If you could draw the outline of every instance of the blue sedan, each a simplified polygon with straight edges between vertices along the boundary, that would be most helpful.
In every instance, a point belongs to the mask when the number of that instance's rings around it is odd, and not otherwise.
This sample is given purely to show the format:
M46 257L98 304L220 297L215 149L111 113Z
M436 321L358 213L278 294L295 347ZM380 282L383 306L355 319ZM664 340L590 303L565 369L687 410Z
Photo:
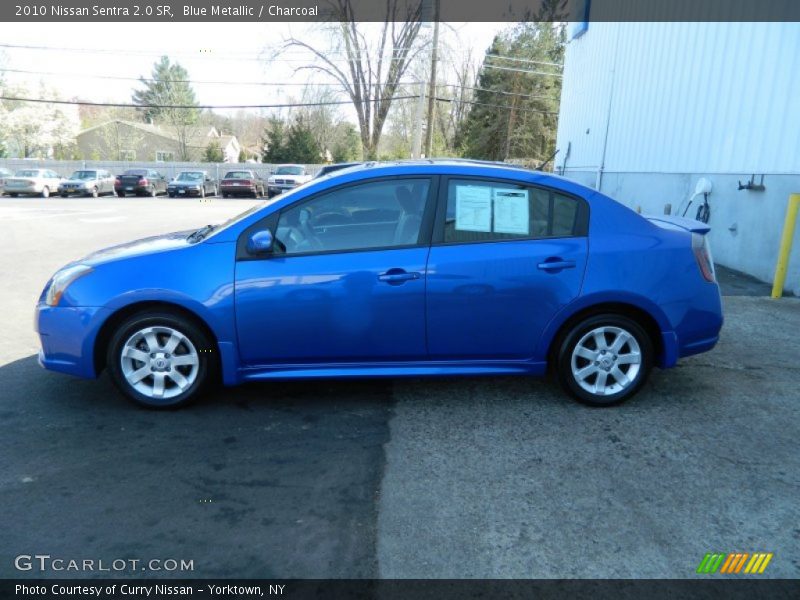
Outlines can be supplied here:
M47 283L38 302L35 321L42 345L39 360L46 369L94 379L105 369L122 393L142 405L161 409L188 404L217 380L229 386L249 381L314 378L538 374L552 373L569 394L589 405L615 405L639 391L652 367L669 368L680 358L710 350L716 344L722 323L721 299L707 240L707 224L669 216L645 218L601 193L557 176L503 165L453 160L360 165L314 180L219 225L150 238L100 251L61 269Z

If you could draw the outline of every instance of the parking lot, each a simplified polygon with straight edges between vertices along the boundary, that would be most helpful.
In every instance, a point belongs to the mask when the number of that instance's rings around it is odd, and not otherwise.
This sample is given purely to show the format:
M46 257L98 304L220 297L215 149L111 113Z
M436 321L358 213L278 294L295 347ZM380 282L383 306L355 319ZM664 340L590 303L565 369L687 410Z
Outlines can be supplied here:
M253 385L225 390L186 410L158 414L136 408L116 393L107 377L88 382L44 371L35 363L38 342L32 328L33 306L46 280L58 267L93 250L130 239L218 222L253 205L254 200L0 198L0 297L2 332L0 343L0 501L3 511L0 577L42 576L14 570L15 555L44 553L61 558L194 560L193 577L380 577L416 578L691 577L706 552L774 552L766 577L800 577L800 392L799 299L744 295L769 288L737 280L723 288L726 321L719 346L712 352L685 360L671 371L655 371L645 389L629 403L612 409L592 409L573 403L552 383L515 378L303 382Z

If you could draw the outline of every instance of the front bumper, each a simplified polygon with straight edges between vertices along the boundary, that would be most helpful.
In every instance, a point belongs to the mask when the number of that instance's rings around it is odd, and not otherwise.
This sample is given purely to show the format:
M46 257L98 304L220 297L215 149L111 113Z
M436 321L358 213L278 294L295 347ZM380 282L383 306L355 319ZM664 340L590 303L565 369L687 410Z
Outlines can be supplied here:
M202 192L202 189L179 187L181 188L168 188L168 195L173 196L200 196Z
M4 191L5 193L10 194L40 194L44 187L43 185L21 186L11 186L6 185Z
M97 374L94 363L94 346L100 327L108 315L107 309L96 307L52 307L42 303L36 305L34 323L42 345L39 354L39 362L45 369L86 378L96 378Z
M277 185L272 184L268 185L269 194L280 194L290 190L298 186L296 185Z

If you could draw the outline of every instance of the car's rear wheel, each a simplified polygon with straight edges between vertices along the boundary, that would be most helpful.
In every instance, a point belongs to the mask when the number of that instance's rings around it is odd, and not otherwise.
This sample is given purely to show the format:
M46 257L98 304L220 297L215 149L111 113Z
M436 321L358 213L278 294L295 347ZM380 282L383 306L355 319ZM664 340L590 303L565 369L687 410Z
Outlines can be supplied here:
M635 394L645 382L653 363L653 343L646 331L635 321L622 315L605 314L590 317L576 324L562 337L557 353L557 376L562 387L579 401L592 406L609 406L621 403Z
M160 409L184 406L195 400L213 378L212 342L200 327L190 320L176 313L160 312L138 314L129 318L118 327L109 344L106 363L114 383L126 396L144 407Z

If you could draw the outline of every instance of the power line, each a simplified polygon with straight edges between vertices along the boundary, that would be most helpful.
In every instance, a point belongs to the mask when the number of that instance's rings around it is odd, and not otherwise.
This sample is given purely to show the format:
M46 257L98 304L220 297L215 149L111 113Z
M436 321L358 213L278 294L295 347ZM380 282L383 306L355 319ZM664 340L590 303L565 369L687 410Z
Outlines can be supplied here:
M511 96L524 97L534 99L545 99L550 98L550 96L536 95L513 92L476 87L457 85L459 84L449 84L445 83L443 84L438 84L438 87L449 87L469 90L474 91L481 91Z
M491 54L487 53L485 56L489 58L494 58L511 61L545 65L550 66L561 68L564 66L558 63L539 61L528 59L519 58L504 56L496 54Z
M146 82L181 83L204 85L241 85L281 87L286 86L342 86L337 82L259 82L237 81L219 81L184 79L158 79L146 77L141 78L109 75L105 75L44 71L36 71L20 69L4 69L0 68L0 72L53 76L58 77L73 77L95 79ZM417 82L399 82L398 85L412 85ZM368 86L377 87L384 84L378 83L366 84Z
M93 102L74 100L56 100L25 98L0 96L0 100L50 104L109 107L132 108L191 109L253 109L307 107L352 104L351 100L301 103L265 104L251 105L173 105L151 104L114 103L106 102ZM392 99L399 100L417 98L416 94L407 96L397 96ZM365 99L361 101L372 103L382 101L378 99Z
M191 109L240 109L289 108L323 106L352 104L352 101L330 101L322 102L245 105L177 105L116 103L100 102L93 102L73 100L53 100L0 96L0 100L48 104L132 108ZM435 97L435 101L450 103L458 103L516 110L556 116L557 112L517 107L505 105L447 98ZM417 99L418 95L395 96L393 100ZM374 103L382 99L368 99L364 102Z
M547 72L526 70L500 66L484 63L483 67L488 68L507 71L538 75L550 76L560 78L564 77L559 73L551 73Z

